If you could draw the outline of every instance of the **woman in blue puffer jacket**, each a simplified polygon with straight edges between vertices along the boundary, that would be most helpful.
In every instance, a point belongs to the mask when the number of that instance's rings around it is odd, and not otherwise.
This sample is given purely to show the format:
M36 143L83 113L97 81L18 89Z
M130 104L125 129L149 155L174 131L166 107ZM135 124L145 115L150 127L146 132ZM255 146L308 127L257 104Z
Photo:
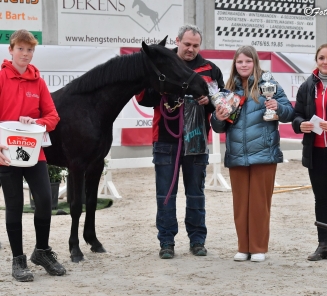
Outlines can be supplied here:
M238 252L234 257L234 261L244 261L250 259L254 262L265 261L265 254L268 250L270 214L271 203L274 186L277 163L283 162L283 155L280 149L280 137L278 129L278 120L282 122L291 122L294 116L294 110L280 85L274 80L268 81L276 85L276 92L270 100L260 94L260 88L265 82L262 76L265 72L260 68L258 54L253 46L242 46L236 52L233 59L231 73L226 85L226 88L243 98L244 102L240 108L238 118L231 124L227 108L218 104L211 120L212 129L218 133L226 132L226 150L224 163L229 169L233 198L234 219L238 240ZM279 119L267 121L263 119L266 109L275 110Z

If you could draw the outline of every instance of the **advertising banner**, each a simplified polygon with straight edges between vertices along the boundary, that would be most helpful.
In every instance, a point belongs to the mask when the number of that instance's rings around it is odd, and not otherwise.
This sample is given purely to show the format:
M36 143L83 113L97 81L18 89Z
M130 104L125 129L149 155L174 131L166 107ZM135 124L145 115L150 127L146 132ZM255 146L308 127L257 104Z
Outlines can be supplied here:
M105 1L93 0L58 0L58 39L59 45L76 45L93 46L116 47L140 47L143 40L147 44L158 43L168 34L167 47L174 47L175 41L177 34L178 28L184 24L183 17L184 13L183 0L167 0L163 1L155 0L109 0Z
M37 67L46 83L50 92L53 92L63 87L72 80L80 76L89 70L98 65L103 63L117 55L119 55L119 48L114 49L102 48L78 47L56 46L51 46L36 46L34 55L31 63ZM11 57L8 51L8 46L4 45L0 45L0 62L2 63L3 59L11 60Z
M271 53L271 62L272 66L271 70L275 79L280 83L284 90L289 100L294 103L295 102L298 89L303 82L310 76L312 72L316 67L315 59L314 54L281 53L279 52L277 53Z
M252 45L259 51L272 51L302 53L314 53L316 42L316 16L321 8L315 7L315 0L272 0L268 1L264 0L215 0L215 49L224 50L235 50L243 45Z
M42 44L42 2L39 0L24 0L16 1L0 0L0 44L9 44L9 39L11 34L15 31L19 29L25 29L29 31L33 34L40 44Z

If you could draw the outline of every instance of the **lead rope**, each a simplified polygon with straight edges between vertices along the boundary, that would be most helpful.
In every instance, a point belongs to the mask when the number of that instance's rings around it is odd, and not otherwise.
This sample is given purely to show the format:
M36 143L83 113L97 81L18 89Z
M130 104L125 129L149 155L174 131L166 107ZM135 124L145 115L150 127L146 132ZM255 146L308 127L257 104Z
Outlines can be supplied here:
M164 202L164 205L167 205L177 178L177 174L179 162L179 158L181 153L182 144L183 126L183 117L184 105L181 103L179 107L179 111L177 115L173 117L168 116L166 107L165 109L164 107L166 103L167 105L167 98L164 94L160 102L160 111L162 115L164 118L164 122L166 130L175 138L178 138L178 148L175 163L174 173L171 185ZM169 128L167 120L174 120L176 119L180 120L179 121L179 133L177 134L173 133Z

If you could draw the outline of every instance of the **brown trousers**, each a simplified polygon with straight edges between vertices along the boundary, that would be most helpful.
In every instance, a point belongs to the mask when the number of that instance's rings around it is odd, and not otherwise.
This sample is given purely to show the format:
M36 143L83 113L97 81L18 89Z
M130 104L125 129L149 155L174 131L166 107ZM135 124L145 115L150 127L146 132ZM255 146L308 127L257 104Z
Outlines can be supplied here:
M270 215L271 203L274 186L277 164L257 164L259 165L243 166L234 167L229 169L233 197L234 219L238 240L238 251L244 253L264 253L268 252L269 233Z

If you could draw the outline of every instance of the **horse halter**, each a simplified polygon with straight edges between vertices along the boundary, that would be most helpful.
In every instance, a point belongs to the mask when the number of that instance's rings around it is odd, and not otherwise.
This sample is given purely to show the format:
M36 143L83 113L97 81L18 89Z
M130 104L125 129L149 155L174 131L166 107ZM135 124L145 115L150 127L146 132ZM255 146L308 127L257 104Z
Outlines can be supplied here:
M180 86L180 84L171 79L167 78L165 74L161 73L155 65L151 60L147 53L142 50L145 54L145 56L148 60L150 65L153 70L157 75L160 82L159 89L160 87L160 93L162 96L165 92L164 93L164 88L165 82L170 82L168 83L174 84ZM182 90L181 96L179 97L183 99L185 95L190 83L193 79L197 73L193 71L193 72L186 82L183 82L181 86Z

